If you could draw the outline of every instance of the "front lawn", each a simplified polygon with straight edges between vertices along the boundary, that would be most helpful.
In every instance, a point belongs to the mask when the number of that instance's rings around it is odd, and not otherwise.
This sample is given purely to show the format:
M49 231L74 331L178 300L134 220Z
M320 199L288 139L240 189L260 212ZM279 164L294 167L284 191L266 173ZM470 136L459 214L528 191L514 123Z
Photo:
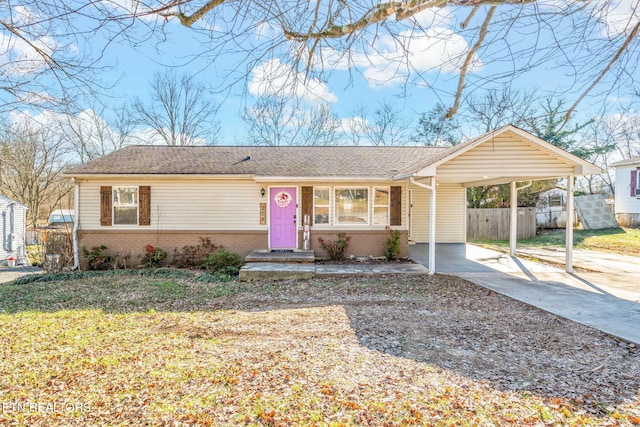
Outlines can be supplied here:
M549 314L451 276L385 277L269 283L214 282L189 272L160 271L143 273L112 272L56 281L0 285L0 388L2 395L1 425L57 426L62 425L250 425L439 425L443 426L506 425L630 425L640 423L640 356L637 349L599 332Z
M611 229L591 230L574 230L574 248L583 249L616 253L627 255L631 255L640 256L640 229L634 228L615 228ZM549 247L560 247L564 248L566 232L563 228L554 230L544 230L538 235L529 239L518 240L518 247L524 247L542 248ZM493 246L508 247L509 241L483 240L471 243L478 243L489 246Z

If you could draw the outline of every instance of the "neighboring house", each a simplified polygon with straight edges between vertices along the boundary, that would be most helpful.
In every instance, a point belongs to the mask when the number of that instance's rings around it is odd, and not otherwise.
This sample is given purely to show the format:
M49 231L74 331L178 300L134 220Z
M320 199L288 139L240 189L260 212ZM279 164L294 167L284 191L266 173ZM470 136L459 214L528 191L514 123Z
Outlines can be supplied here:
M536 204L536 217L537 227L542 228L565 228L566 224L566 209L567 193L566 189L556 187L541 193Z
M640 227L640 156L638 156L611 164L610 166L615 168L615 212L616 218L621 226L636 227Z
M319 248L318 237L334 240L338 232L346 232L351 238L348 254L382 256L389 228L401 230L401 255L407 256L409 242L437 242L463 243L466 239L466 187L600 173L601 169L514 126L506 126L493 132L452 147L363 147L319 147L299 146L275 147L201 146L181 147L159 146L131 146L65 172L76 184L77 247L107 246L111 253L141 253L148 242L168 251L197 243L200 237L208 237L214 243L245 256L254 249L301 249L305 218L309 218L311 248L319 257L326 254Z
M18 261L23 260L26 253L25 243L26 233L26 212L28 208L24 205L18 202L0 195L0 219L1 223L0 250L0 262L12 258Z
M58 227L73 226L74 218L74 210L68 209L59 209L52 211L48 219L48 225L54 227Z

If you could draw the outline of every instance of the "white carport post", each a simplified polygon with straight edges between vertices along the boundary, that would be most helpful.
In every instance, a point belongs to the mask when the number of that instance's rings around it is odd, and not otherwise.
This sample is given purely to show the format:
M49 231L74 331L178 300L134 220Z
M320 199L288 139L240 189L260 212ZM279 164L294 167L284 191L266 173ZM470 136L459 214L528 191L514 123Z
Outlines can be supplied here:
M510 227L509 238L510 256L514 257L516 252L517 238L517 193L516 182L512 181L510 184Z
M514 257L516 252L517 238L517 223L518 225L517 218L518 211L517 200L518 200L517 195L519 191L528 187L532 185L532 181L529 181L528 184L524 185L520 187L516 187L516 181L512 181L510 189L510 231L509 235L510 245L510 256Z
M430 185L425 184L417 181L412 177L410 179L411 183L418 186L430 190L429 217L429 242L428 265L428 274L432 276L435 272L435 248L436 240L435 236L436 220L436 179L433 175L430 180Z
M573 273L573 232L574 214L573 209L574 201L574 190L573 175L567 177L567 192L566 215L566 240L565 244L566 252L566 258L565 262L566 266L566 272Z

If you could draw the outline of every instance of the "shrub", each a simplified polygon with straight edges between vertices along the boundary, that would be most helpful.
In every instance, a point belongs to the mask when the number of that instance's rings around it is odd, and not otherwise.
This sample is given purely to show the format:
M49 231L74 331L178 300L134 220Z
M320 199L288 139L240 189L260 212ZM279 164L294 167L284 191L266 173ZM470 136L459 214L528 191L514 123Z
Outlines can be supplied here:
M218 247L212 243L210 239L201 237L199 245L191 245L183 246L182 250L180 253L176 247L174 250L173 261L173 265L179 268L193 268L201 266L204 258L218 250Z
M244 264L243 259L236 253L222 249L218 249L217 251L204 257L202 261L202 266L210 273L229 275L238 275L240 269Z
M107 247L104 245L92 247L90 251L83 247L82 250L84 255L87 262L88 268L90 270L107 270L111 268L112 264L112 260L110 256L106 254Z
M160 248L156 248L150 244L145 245L145 254L142 259L141 264L144 267L158 267L160 261L164 259L167 255L166 251Z
M385 242L385 257L389 260L393 260L397 259L400 254L400 238L401 234L399 230L389 230L389 236Z
M331 242L327 242L319 236L318 241L322 249L327 253L331 260L345 260L345 253L349 245L351 238L345 232L337 234L337 240Z

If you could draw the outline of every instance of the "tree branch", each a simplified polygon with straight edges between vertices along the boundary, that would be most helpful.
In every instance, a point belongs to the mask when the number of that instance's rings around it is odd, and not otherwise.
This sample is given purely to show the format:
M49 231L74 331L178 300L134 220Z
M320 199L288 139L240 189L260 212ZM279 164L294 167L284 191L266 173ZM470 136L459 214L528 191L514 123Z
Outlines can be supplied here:
M580 103L597 84L601 81L614 65L621 57L633 39L637 36L640 29L640 19L626 38L622 45L607 65L598 76L584 92L580 96L572 106L568 109L563 118L564 122L560 128L561 129L567 124L572 114Z
M445 117L448 119L452 117L457 113L465 84L465 79L467 71L473 57L484 41L485 38L488 31L488 27L495 11L497 6L493 5L489 10L480 30L478 39L474 45L469 51L461 68L458 86L456 91L454 105L450 108Z
M189 16L182 12L174 12L161 14L162 16L167 17L175 16L179 19L181 24L187 27L191 27L195 23L212 10L225 2L225 0L210 0ZM175 2L178 3L184 3L182 2Z

